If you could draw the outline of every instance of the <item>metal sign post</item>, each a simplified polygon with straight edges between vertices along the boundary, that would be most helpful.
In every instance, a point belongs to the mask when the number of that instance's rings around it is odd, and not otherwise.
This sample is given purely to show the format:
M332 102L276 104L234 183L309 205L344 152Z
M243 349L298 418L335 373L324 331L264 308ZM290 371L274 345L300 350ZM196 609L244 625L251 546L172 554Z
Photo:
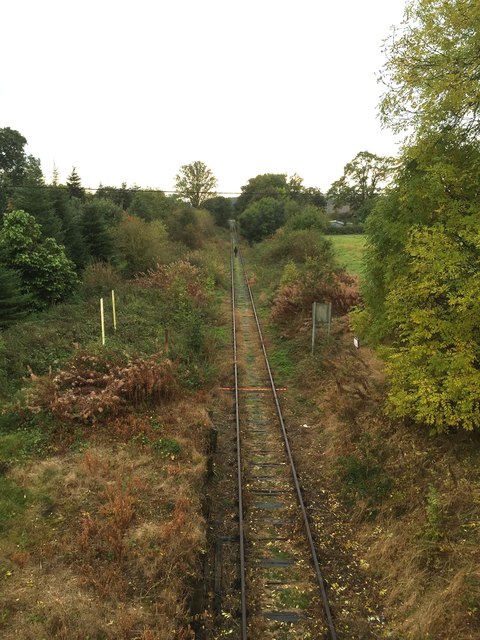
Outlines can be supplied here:
M316 326L319 324L327 324L327 329L328 335L330 335L331 325L331 302L327 303L320 303L314 302L312 306L312 348L311 352L313 356L314 351L316 332Z

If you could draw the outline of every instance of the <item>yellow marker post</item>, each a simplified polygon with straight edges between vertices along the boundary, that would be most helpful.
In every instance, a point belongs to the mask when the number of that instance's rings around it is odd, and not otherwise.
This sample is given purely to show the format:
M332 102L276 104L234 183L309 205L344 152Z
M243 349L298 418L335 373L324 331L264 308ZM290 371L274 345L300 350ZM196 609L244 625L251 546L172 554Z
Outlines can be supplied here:
M100 298L100 307L101 325L102 345L105 345L105 328L104 313L104 309L103 298Z
M112 303L112 307L113 323L114 330L115 332L117 328L116 317L115 297L115 293L113 289L111 292Z

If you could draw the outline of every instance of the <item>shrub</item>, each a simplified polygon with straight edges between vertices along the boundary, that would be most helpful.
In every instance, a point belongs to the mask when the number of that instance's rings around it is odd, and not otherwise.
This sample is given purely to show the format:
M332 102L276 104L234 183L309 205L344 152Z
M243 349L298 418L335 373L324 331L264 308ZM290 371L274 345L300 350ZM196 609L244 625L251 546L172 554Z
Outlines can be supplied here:
M202 247L204 239L200 227L198 219L195 214L194 210L190 206L185 206L180 209L178 209L170 215L166 222L170 239L175 242L180 242L192 249L198 249Z
M86 297L108 295L111 290L116 288L121 282L121 277L111 264L100 261L94 261L85 268L81 283L81 291Z
M48 410L58 419L69 422L78 422L91 424L108 416L114 416L124 411L128 405L138 406L145 403L158 404L172 399L179 395L179 387L176 380L174 365L157 354L148 358L135 358L124 364L116 363L104 356L99 356L89 353L81 353L75 358L70 367L51 378L41 378L36 381L29 394L28 405L33 412Z
M359 303L360 299L357 278L342 270L330 271L320 258L308 258L303 270L294 271L290 263L286 266L281 285L277 291L272 306L272 317L275 322L293 327L292 320L296 318L301 321L310 313L313 302L331 302L333 313L343 315Z
M167 233L164 224L158 221L148 222L131 215L125 215L113 234L115 247L122 263L121 271L125 276L129 277L153 267L159 260L164 246L167 240Z
M328 229L328 221L324 211L312 205L307 205L294 215L290 217L285 225L287 229L296 230L309 230L313 229L324 232Z
M284 263L289 260L299 264L304 264L308 259L317 257L321 259L327 270L334 267L334 253L332 244L319 230L315 229L306 230L304 229L298 229L290 230L285 228L279 230L268 244L265 254L264 260L271 263Z
M40 309L64 299L70 294L77 284L77 279L73 262L66 257L64 249L52 238L43 238L40 227L33 216L23 211L14 211L4 215L3 224L0 230L0 247L5 265L14 270L20 275L23 290L27 293L31 294L32 306Z

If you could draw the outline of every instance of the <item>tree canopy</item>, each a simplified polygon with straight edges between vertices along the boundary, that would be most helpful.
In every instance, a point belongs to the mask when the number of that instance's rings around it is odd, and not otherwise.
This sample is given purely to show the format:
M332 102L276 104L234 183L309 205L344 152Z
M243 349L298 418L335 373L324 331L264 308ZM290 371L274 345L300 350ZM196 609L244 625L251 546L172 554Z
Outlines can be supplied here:
M383 122L397 131L409 126L409 137L403 151L395 181L377 201L366 223L367 255L364 294L367 311L358 315L358 328L375 340L388 340L387 367L390 382L389 409L394 416L408 418L438 433L461 427L468 430L480 428L480 403L477 396L480 379L480 310L478 301L480 262L480 187L478 176L480 161L480 91L478 81L480 69L480 4L471 0L415 0L409 3L401 30L387 42L388 58L383 79L390 86L381 104Z
M367 151L361 151L350 162L345 165L342 177L333 183L328 191L327 196L333 203L335 207L340 208L348 204L350 216L360 221L364 220L370 212L375 200L392 177L395 162L393 158L379 156Z
M26 170L27 159L24 148L27 143L27 139L17 131L8 127L0 129L0 178L2 182L6 181L10 184L19 184L23 178Z
M326 207L326 198L319 189L311 187L307 188L303 186L303 180L299 175L295 174L290 177L285 174L278 174L268 173L258 175L254 178L249 179L247 184L241 187L241 193L235 204L235 209L238 214L242 213L251 204L264 198L271 198L285 201L290 200L302 205L312 205L318 207Z
M23 211L14 211L4 215L3 224L0 230L0 250L5 266L16 271L20 275L23 292L30 294L36 308L41 308L65 298L73 291L77 282L74 265L66 256L63 248L53 238L44 238L40 227L33 216Z
M17 131L8 127L0 128L0 215L5 210L8 198L11 193L10 187L21 184L25 175L27 160L24 148L27 143L27 139Z
M387 60L380 78L387 88L381 102L381 116L384 123L397 131L412 129L415 134L455 129L462 129L471 141L477 138L480 132L480 3L476 0L410 0L405 11L405 17L400 28L396 28L385 42Z
M217 184L217 180L210 169L202 161L196 161L190 164L182 166L175 179L175 188L179 197L187 201L194 207L198 207L206 200L214 196Z
M241 231L244 236L250 243L259 242L273 234L284 222L284 214L285 206L283 201L270 197L265 197L260 200L252 202L242 213L238 218Z
M67 179L66 185L71 198L74 197L83 200L85 197L85 190L82 186L80 177L77 172L76 167L73 167L71 172Z

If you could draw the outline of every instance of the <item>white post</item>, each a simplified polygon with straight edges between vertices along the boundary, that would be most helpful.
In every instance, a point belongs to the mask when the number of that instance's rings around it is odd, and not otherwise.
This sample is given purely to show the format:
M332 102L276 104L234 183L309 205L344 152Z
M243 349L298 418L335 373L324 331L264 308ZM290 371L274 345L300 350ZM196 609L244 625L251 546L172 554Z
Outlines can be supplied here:
M112 309L113 321L114 331L116 332L117 327L116 318L116 313L115 298L115 294L114 290L111 291L112 305Z
M105 345L105 331L104 310L104 305L103 298L100 298L100 311L101 323L101 327L102 345Z

